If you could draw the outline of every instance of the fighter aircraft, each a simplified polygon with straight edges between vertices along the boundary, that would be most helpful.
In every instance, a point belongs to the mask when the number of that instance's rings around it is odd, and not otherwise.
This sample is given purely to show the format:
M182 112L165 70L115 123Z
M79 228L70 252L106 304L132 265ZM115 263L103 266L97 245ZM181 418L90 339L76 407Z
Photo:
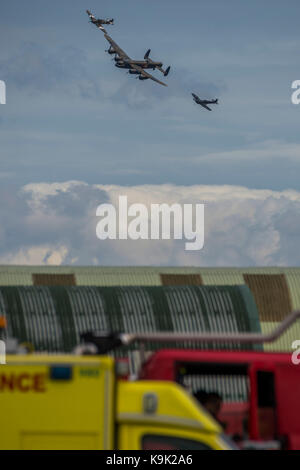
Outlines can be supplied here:
M85 10L88 15L90 19L90 22L97 26L100 29L105 32L105 30L103 27L104 23L105 25L108 24L113 25L114 23L114 19L96 19L96 18L89 10Z
M211 104L218 104L218 99L212 100L201 100L196 94L192 93L191 93L195 102L205 108L210 111L212 111L212 109L208 106L206 105Z
M170 66L165 70L161 67L164 65L160 62L154 62L149 58L150 50L147 51L144 57L144 60L139 60L141 61L131 59L113 40L106 32L104 36L110 45L109 49L106 51L110 54L115 54L115 66L119 68L128 69L128 73L131 74L138 75L139 80L145 80L150 79L164 86L168 86L165 83L157 79L153 76L145 71L145 69L157 69L161 71L166 77L170 70Z

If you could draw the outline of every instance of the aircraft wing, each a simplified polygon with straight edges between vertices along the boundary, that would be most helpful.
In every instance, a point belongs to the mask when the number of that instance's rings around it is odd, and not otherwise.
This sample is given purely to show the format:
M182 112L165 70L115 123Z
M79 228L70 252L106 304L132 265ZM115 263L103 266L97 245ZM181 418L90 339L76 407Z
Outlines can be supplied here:
M104 32L105 34L106 32L106 31L104 27L103 28L102 24L96 24L97 28L98 28Z
M161 81L157 79L153 76L147 72L141 67L135 64L130 64L131 68L137 71L143 76L156 82L159 84L164 85L162 86L167 86L166 84Z
M86 10L86 12L91 20L96 20L95 16L88 10Z
M206 109L210 111L212 111L211 108L209 108L206 104L199 102L201 103L197 103L199 104Z
M116 53L122 58L131 60L129 56L117 45L109 35L105 33L104 36L106 39L110 44Z

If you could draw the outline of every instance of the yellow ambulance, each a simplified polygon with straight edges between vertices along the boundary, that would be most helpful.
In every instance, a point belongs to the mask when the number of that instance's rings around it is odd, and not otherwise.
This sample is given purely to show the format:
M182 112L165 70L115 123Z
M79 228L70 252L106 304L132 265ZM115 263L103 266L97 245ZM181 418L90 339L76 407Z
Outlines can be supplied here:
M120 378L116 373L116 363L113 358L106 356L90 356L29 354L7 356L6 364L0 365L0 408L1 412L0 449L74 449L117 450L187 450L206 449L225 450L232 447L223 435L221 427L203 410L189 393L175 383L159 381L130 381Z

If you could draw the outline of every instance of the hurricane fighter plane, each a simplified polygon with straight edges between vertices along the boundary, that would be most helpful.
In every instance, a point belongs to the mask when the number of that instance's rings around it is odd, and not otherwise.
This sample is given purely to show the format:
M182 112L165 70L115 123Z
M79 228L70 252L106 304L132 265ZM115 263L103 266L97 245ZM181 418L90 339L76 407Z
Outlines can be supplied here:
M212 111L212 109L208 106L206 105L211 104L218 104L218 99L212 100L201 100L196 94L192 93L193 99L196 103L200 105L206 109L210 111Z
M106 52L110 54L115 54L115 66L124 69L128 69L128 73L133 75L137 75L140 80L145 80L150 79L164 86L168 86L165 83L157 79L146 71L146 69L159 70L166 76L167 76L170 70L170 66L165 70L162 68L163 64L159 62L152 61L149 57L151 51L149 49L146 53L143 60L134 60L129 57L113 40L106 32L104 36L111 46L109 48Z
M100 29L105 32L105 30L103 27L103 25L113 25L114 23L114 19L97 19L89 10L85 10L88 15L90 19L90 22L97 26Z

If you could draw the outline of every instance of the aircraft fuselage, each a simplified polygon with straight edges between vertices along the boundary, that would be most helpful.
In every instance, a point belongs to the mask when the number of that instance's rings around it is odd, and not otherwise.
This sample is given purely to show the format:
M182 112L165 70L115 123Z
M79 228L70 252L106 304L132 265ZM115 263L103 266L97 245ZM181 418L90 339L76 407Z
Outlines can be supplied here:
M157 67L162 67L163 64L158 62L153 62L149 63L145 61L124 61L121 59L117 59L116 62L116 67L121 68L130 69L131 67L131 65L137 65L142 68L145 69L153 69L153 70Z

